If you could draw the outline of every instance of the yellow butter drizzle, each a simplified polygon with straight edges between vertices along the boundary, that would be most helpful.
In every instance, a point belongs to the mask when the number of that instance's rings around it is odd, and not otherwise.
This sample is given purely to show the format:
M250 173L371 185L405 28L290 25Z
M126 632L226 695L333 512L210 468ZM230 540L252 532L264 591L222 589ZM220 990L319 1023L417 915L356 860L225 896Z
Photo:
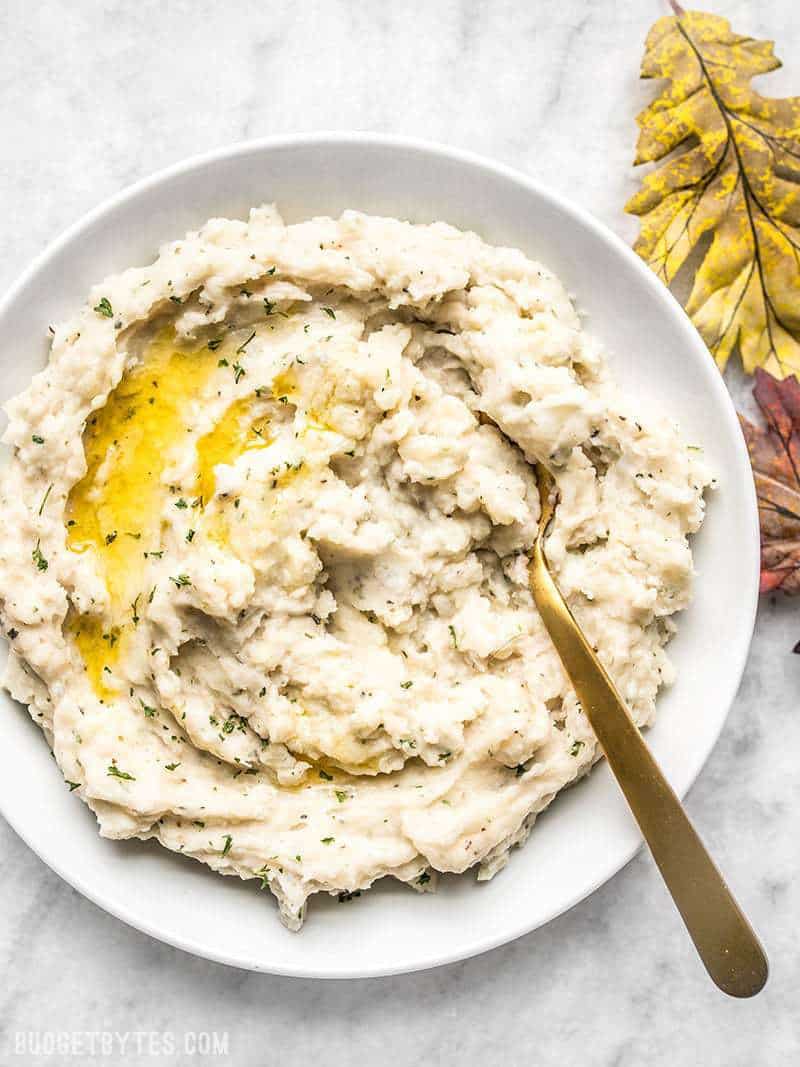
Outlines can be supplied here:
M100 560L114 615L124 606L126 610L139 590L145 562L144 552L159 549L161 508L166 491L161 477L176 447L185 440L194 405L217 367L218 357L205 346L179 346L171 329L160 333L147 348L142 363L125 374L104 405L87 420L83 441L88 471L72 490L67 503L68 543L72 551L81 552L91 548Z
M102 407L88 418L83 439L88 471L73 488L67 501L67 546L74 552L94 551L109 594L110 617L70 612L66 625L82 657L93 688L101 700L108 701L114 696L113 671L149 590L143 589L147 554L161 549L161 515L167 491L162 474L197 422L197 408L214 374L225 374L224 352L237 344L233 336L213 352L206 344L182 344L171 328L160 332L147 347L139 364L127 372ZM216 466L233 463L243 452L269 446L266 417L256 417L253 395L232 402L212 429L196 440L197 475L193 494L207 504L216 491ZM208 531L217 540L223 540L226 528L222 514L213 517Z
M117 691L113 684L111 672L119 656L121 635L119 626L104 627L103 619L99 615L80 614L71 611L67 617L66 629L73 639L82 657L90 682L95 693L104 704L110 702Z
M159 333L145 350L141 363L126 373L103 407L88 418L83 440L87 466L86 474L73 488L67 501L68 545L73 552L93 551L100 565L110 599L110 618L72 613L66 627L79 649L95 692L105 701L113 694L111 669L119 658L142 597L146 552L160 550L162 509L167 489L162 483L164 470L193 427L196 406L213 375L217 372L222 351L212 352L206 344L183 345L170 328ZM240 416L228 414L238 401L224 414L218 436L212 431L203 437L198 482L213 492L213 465L233 458L238 446L246 447L248 431L239 432Z
M205 505L213 497L216 487L215 467L222 464L231 464L246 451L267 447L272 442L267 433L267 419L253 417L253 397L245 397L230 404L216 425L197 442L198 471L197 484L197 495L201 497Z

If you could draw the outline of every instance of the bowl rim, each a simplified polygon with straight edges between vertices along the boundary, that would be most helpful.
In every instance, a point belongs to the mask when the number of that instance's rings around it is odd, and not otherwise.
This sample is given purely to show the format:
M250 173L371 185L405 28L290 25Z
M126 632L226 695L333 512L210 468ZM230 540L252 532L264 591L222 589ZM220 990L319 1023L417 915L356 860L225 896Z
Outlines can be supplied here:
M293 147L376 146L441 158L478 169L517 184L566 215L625 258L684 332L688 348L701 346L708 356L708 381L726 421L734 428L739 462L749 471L750 462L733 401L700 335L673 294L621 238L586 209L518 169L475 152L439 142L409 136L362 131L333 129L277 135L235 142L186 157L120 189L74 221L37 253L0 299L0 319L5 315L41 268L105 216L141 194L186 173L226 159ZM521 920L503 932L469 940L464 948L428 957L411 966L405 963L329 971L303 966L264 965L255 959L247 961L206 948L199 939L172 934L129 912L127 906L93 888L81 872L66 871L59 862L51 860L32 844L24 827L0 807L0 812L15 832L54 873L98 907L141 932L198 957L237 968L295 978L353 979L411 973L471 958L511 942L564 914L618 874L643 847L643 840L626 849L612 868L587 887L583 885L544 920ZM676 792L682 799L688 793L717 744L739 688L749 654L756 617L759 593L760 533L755 485L749 478L750 546L737 580L749 603L739 661L729 673L727 704L707 748L698 758Z

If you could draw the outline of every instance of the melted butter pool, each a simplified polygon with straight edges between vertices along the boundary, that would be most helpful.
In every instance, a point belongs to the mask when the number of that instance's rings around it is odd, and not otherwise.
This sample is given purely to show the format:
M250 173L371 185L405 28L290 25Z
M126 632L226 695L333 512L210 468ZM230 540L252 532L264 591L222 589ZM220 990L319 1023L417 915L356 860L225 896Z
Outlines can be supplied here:
M267 447L272 442L267 433L267 419L254 417L252 396L233 401L217 424L197 442L198 467L197 494L206 504L213 497L216 487L216 466L223 464L231 464L246 451Z
M144 551L156 551L160 545L160 516L166 490L162 483L162 474L176 448L185 440L192 408L217 367L218 357L205 346L179 347L171 330L160 333L149 346L141 364L125 374L104 405L88 419L84 433L87 472L71 491L67 505L68 545L74 552L93 550L101 562L114 616L123 605L129 605L139 590L145 560Z
M117 691L113 679L113 670L119 658L121 633L119 626L113 626L106 630L102 619L96 615L81 615L70 611L65 628L72 637L80 653L93 689L102 703L110 703Z
M161 515L168 490L163 483L164 472L191 432L197 407L213 375L226 373L220 367L221 350L211 351L206 344L181 345L170 328L157 335L143 354L142 362L127 372L101 408L87 419L83 440L87 466L86 474L73 488L67 501L67 545L74 553L93 552L100 566L110 600L110 617L70 614L66 626L79 650L95 693L106 702L114 695L113 668L135 623L139 599L144 593L145 553L161 550ZM247 449L267 446L266 420L253 417L253 396L234 401L211 430L197 440L197 495L208 501L215 491L215 466L232 462Z

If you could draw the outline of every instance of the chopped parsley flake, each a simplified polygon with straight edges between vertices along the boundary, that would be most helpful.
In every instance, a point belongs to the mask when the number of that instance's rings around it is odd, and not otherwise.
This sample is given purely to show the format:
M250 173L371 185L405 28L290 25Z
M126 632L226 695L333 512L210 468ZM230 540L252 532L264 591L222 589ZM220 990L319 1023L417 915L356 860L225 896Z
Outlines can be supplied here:
M322 843L328 845L333 843L335 839L331 836L330 836L320 839Z
M51 483L47 488L44 495L39 507L38 511L38 515L41 516L53 486Z
M577 739L573 744L570 749L570 755L574 757L578 755L580 751L584 746L584 742Z
M254 330L248 337L236 350L236 354L239 354L243 352L256 335Z
M179 588L189 586L191 585L191 580L187 574L181 574L177 576L170 576L170 580Z
M128 781L136 781L135 777L119 769L116 765L112 763L107 767L107 775L120 779Z
M454 626L451 623L448 628L450 635L453 648L458 649L458 643L456 634Z
M48 569L48 561L43 555L40 548L40 542L38 539L36 545L32 553L32 558L37 567L38 570L43 572Z
M221 346L223 342L223 338L214 338L209 341L207 346L209 350L214 351Z
M323 769L319 769L319 777L324 780L329 781L333 781L333 776Z
M184 498L179 498L175 503L175 507L179 509L185 509L189 506Z
M334 310L330 307L323 307L322 309L324 313L328 315L332 319L336 319L336 315Z
M222 857L226 856L230 850L232 845L232 836L228 834L224 839L225 843L221 853Z
M37 434L33 434L31 438L33 442L39 445L44 444L44 438Z
M92 309L103 317L112 318L114 313L113 309L109 301L106 297L102 297L98 304Z
M178 762L165 765L165 769L168 771L173 771L181 765L180 762Z
M400 687L404 689L408 689L413 685L413 681L409 680L400 684Z

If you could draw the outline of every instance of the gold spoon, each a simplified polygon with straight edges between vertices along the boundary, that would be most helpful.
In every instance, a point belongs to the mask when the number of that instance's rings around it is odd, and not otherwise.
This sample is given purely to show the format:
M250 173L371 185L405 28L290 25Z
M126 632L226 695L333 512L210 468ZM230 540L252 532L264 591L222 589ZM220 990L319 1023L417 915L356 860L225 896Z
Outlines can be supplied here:
M665 779L623 701L563 599L549 571L544 552L544 535L556 509L557 493L553 477L541 464L535 466L541 506L538 533L529 566L530 588L541 617L583 709L633 813L703 963L716 986L733 997L752 997L762 989L768 977L768 963L764 950L693 827L676 794Z

